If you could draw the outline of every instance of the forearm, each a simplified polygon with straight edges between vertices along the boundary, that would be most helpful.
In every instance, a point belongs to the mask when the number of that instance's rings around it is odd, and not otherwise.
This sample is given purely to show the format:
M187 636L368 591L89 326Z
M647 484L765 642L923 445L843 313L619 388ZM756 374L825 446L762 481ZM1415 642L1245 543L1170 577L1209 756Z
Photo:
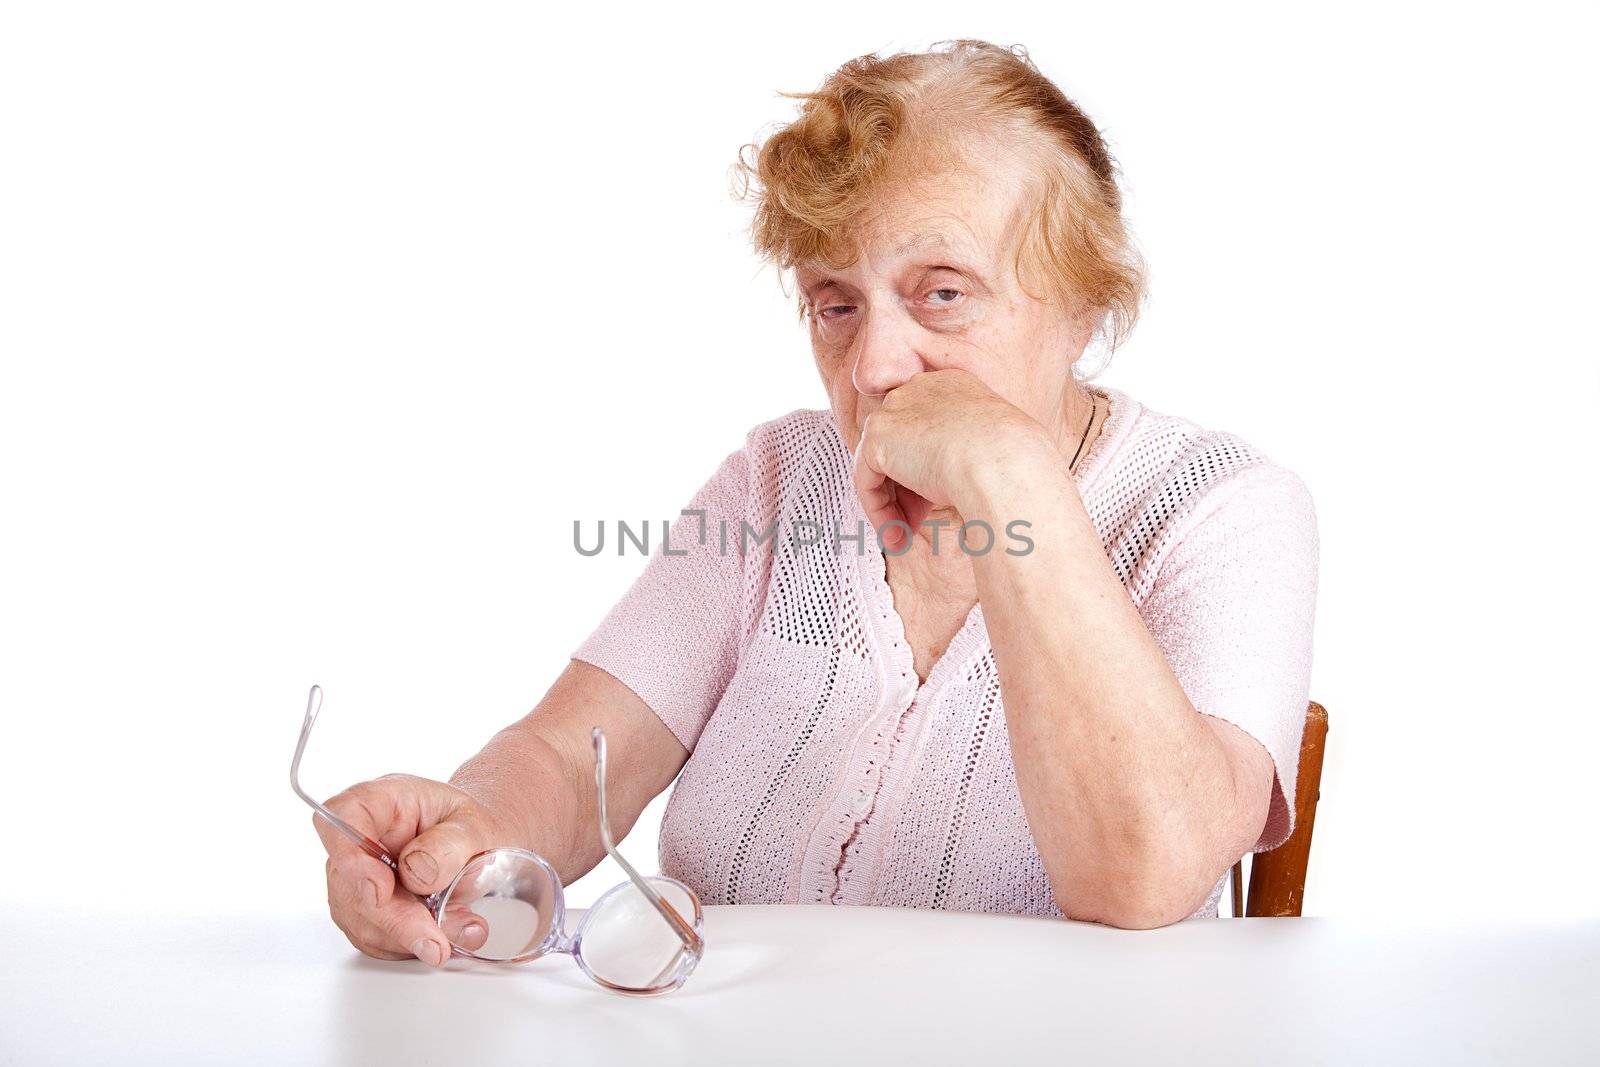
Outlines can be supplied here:
M1195 711L1107 559L1062 458L1053 454L977 477L960 509L963 519L982 519L998 530L1017 517L1029 520L1033 550L1013 556L998 548L973 560L978 591L1002 683L1005 712L1021 799L1059 903L1068 915L1126 926L1155 926L1186 917L1204 898L1224 868L1217 816L1235 803L1233 773L1223 744Z

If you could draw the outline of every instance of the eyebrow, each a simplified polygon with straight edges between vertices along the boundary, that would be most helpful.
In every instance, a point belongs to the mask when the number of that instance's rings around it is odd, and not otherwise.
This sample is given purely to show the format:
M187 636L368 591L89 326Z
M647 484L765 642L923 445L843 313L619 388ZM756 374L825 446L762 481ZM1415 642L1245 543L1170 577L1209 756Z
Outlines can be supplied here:
M896 247L894 251L896 255L904 255L916 248L923 246L937 246L943 248L950 248L950 243L946 235L941 231L924 231L913 235Z
M986 264L980 259L968 256L965 246L953 244L943 231L932 230L914 233L892 250L894 255L902 256L923 247L956 253L963 260L972 259L971 265L954 262L953 266L969 273L976 274L980 282L987 282ZM817 280L810 286L801 285L801 289L808 297L812 290L837 282L830 272L810 264L806 269L818 274Z

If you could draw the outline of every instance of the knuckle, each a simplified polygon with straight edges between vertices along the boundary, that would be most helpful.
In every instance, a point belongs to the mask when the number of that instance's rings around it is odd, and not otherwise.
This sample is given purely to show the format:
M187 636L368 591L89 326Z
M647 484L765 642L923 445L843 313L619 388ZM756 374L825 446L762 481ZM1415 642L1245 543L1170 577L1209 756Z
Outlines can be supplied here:
M373 940L381 946L398 946L401 942L400 932L404 921L401 913L396 909L391 909L380 913L373 919L376 935Z
M376 945L386 945L392 942L395 927L395 923L391 914L381 911L376 914L363 917L363 925L366 930L365 939L370 943Z
M330 858L327 867L327 876L330 898L336 898L342 902L360 898L353 892L359 884L360 872L343 859Z
M380 783L383 779L372 779L352 784L326 802L331 809L337 803L346 808L358 808L384 791Z
M350 821L351 816L358 805L352 789L347 789L327 799L324 803L324 807L345 821Z

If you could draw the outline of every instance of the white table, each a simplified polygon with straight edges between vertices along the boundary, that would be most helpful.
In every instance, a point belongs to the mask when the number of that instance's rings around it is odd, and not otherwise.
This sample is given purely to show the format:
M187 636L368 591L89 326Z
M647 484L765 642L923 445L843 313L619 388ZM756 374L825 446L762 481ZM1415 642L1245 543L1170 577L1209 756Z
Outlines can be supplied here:
M707 908L707 956L683 989L660 998L628 998L595 987L565 955L509 967L454 961L443 971L367 959L351 949L326 916L156 919L7 911L0 953L0 1062L506 1063L751 1064L1117 1063L1422 1062L1600 1063L1600 924L1386 926L1328 919L1200 920L1142 933L1046 919L875 908L749 906Z

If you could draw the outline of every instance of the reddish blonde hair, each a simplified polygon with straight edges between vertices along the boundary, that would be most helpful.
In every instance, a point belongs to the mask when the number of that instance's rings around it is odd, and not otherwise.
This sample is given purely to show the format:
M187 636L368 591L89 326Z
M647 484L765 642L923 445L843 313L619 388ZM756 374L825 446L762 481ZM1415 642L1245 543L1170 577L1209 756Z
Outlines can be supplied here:
M754 197L756 205L749 233L758 253L784 271L810 260L838 269L853 263L860 253L854 226L877 196L925 168L960 164L959 143L973 137L1025 155L1032 163L1033 197L1024 201L1024 229L1014 265L1020 280L1036 269L1072 309L1093 315L1112 350L1124 339L1137 320L1146 285L1145 264L1124 224L1116 164L1095 124L1035 66L1021 45L1005 48L980 40L939 41L928 52L854 57L829 76L816 91L779 93L803 101L798 117L760 142L742 145L735 169L744 180L739 198ZM808 313L803 298L798 300L801 319Z

